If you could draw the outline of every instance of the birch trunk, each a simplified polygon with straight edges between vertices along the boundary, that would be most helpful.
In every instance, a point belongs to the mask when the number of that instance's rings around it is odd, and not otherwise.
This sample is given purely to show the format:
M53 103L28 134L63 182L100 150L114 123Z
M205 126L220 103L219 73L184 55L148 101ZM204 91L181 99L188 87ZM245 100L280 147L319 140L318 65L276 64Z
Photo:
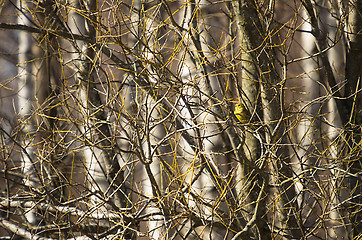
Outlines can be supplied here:
M34 176L34 171L33 160L34 156L32 144L31 134L33 131L32 124L29 118L33 110L34 99L32 98L33 94L33 86L34 84L32 74L32 68L29 62L32 58L31 51L33 43L32 35L24 31L19 31L19 48L18 61L19 65L18 70L18 89L17 109L20 119L26 123L23 128L23 143L24 149L21 153L23 169L24 175ZM36 212L35 210L31 210L24 215L30 224L37 224ZM17 20L18 24L29 25L30 23L28 14L28 16L20 14ZM29 179L24 179L24 185L32 187L36 187L39 185ZM27 11L27 7L25 3L19 0L17 3L18 8L23 10L25 14Z

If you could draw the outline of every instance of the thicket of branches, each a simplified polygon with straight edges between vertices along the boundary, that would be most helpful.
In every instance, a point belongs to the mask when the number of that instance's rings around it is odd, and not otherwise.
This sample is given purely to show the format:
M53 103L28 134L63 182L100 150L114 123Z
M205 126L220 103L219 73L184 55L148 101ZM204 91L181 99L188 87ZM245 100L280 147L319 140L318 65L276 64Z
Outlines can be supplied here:
M361 98L362 2L358 0L340 1L284 1L280 0L254 1L173 1L49 0L27 1L4 0L0 2L1 27L0 65L1 122L0 141L1 150L0 235L5 239L330 239L358 239L361 235L361 141L362 105ZM239 102L245 107L246 121L242 123L234 116L234 108Z

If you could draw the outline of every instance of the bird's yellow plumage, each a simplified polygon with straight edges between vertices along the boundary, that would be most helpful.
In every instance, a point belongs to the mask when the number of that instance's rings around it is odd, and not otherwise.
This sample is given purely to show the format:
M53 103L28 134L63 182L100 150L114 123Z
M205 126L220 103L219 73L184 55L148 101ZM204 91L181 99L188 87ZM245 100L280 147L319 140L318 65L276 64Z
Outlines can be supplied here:
M245 106L241 103L237 103L235 107L235 109L234 113L237 118L240 122L240 123L244 124L249 123L250 119L250 115L248 111Z

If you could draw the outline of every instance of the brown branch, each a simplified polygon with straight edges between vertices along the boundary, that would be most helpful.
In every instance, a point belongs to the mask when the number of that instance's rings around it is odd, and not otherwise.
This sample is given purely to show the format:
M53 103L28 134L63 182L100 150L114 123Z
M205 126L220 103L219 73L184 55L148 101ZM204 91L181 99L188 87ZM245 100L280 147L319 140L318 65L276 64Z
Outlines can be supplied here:
M91 40L89 36L87 36L76 34L71 33L59 30L45 29L28 26L20 24L19 24L0 23L0 29L18 30L25 31L32 33L47 34L58 36L68 39L79 40L90 42Z

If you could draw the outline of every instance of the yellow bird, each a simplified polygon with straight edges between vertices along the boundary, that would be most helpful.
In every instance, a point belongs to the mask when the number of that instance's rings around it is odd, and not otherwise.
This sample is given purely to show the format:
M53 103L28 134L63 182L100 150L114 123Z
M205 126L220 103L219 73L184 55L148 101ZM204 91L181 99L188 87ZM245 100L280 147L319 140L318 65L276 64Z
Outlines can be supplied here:
M245 124L249 123L251 117L250 114L246 108L244 104L240 103L237 103L235 107L235 109L234 113L237 118L240 122L240 123Z

